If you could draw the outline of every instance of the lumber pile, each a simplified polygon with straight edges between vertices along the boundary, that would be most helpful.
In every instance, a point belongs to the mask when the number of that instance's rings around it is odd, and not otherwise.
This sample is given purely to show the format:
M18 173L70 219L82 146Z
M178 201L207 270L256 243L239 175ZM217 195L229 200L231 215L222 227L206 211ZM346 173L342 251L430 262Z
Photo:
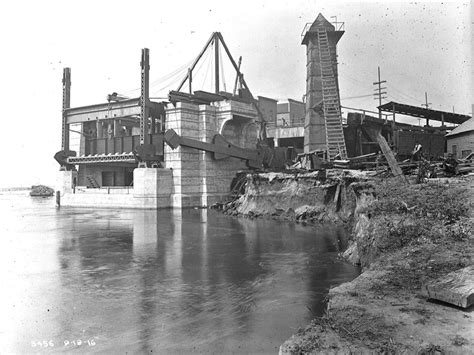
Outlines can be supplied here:
M470 265L470 266L460 269L423 286L422 291L427 298L446 302L462 308L467 308L474 304L474 265Z

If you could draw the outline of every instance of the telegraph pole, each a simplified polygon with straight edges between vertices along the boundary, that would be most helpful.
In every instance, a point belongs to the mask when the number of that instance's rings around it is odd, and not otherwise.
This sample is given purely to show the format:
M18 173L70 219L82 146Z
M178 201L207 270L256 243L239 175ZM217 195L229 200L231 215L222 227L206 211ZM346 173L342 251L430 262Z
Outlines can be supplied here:
M427 109L429 109L429 105L433 104L431 103L429 103L428 100L427 96L427 92L425 92L425 103L420 105L423 106Z
M420 105L423 106L427 109L429 109L429 105L433 104L428 102L427 92L425 92L425 103ZM426 126L429 126L429 118L426 118Z
M387 94L387 92L382 90L386 90L388 88L382 86L383 83L386 83L386 80L381 80L380 69L380 67L378 67L378 81L372 84L377 86L376 87L374 95L374 99L378 99L379 103L379 110L378 108L379 114L379 119L382 119L382 112L380 108L382 104L382 99L386 99L386 96L382 96Z

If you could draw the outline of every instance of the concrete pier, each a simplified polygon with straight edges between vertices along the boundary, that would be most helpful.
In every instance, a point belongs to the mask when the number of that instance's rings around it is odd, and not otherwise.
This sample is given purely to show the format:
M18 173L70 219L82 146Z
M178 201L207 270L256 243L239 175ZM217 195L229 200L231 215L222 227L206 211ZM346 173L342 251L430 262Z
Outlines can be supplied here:
M165 146L165 166L172 169L174 190L171 200L172 207L206 207L222 199L229 194L232 180L238 171L247 169L244 161L234 158L226 158L222 160L214 160L211 153L197 150L192 148L182 147L172 150L169 146ZM231 143L244 148L255 148L258 134L257 127L254 122L257 114L252 105L231 101L214 103L214 105L198 105L179 102L175 107L170 103L166 110L166 129L174 129L180 136L211 143L215 134L220 133Z
M133 186L90 188L75 185L77 181L77 171L60 171L56 190L60 192L62 206L79 206L153 209L166 208L207 207L229 195L232 181L238 171L247 169L245 161L229 157L223 159L215 160L212 153L180 146L174 150L165 144L164 151L164 168L136 168L133 172ZM255 122L258 113L251 104L228 100L213 103L209 106L182 102L166 106L165 130L172 129L182 137L212 143L214 136L219 133L237 147L255 149L257 144L258 128Z

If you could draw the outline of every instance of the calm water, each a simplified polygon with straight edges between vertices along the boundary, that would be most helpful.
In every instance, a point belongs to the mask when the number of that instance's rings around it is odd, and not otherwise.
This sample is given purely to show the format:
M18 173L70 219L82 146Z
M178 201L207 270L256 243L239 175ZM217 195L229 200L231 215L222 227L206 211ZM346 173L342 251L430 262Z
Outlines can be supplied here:
M301 326L305 326L314 315L320 315L324 310L324 298L330 287L352 279L359 274L357 268L336 259L344 234L341 230L326 227L317 229L298 225L270 221L239 219L204 210L164 211L102 210L64 208L56 209L52 199L32 199L24 193L0 194L0 272L2 287L0 307L0 353L48 352L167 353L276 353L279 346Z

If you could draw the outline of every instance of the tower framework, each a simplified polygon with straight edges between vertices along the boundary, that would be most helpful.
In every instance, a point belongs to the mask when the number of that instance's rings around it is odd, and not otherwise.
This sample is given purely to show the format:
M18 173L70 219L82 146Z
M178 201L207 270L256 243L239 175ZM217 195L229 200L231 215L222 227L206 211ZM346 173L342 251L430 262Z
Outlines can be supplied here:
M342 124L338 79L336 45L344 32L327 21L322 14L319 14L315 21L304 29L302 43L307 46L307 80L305 129L304 144L305 152L317 150L326 151L330 159L338 158L347 159L347 153Z

